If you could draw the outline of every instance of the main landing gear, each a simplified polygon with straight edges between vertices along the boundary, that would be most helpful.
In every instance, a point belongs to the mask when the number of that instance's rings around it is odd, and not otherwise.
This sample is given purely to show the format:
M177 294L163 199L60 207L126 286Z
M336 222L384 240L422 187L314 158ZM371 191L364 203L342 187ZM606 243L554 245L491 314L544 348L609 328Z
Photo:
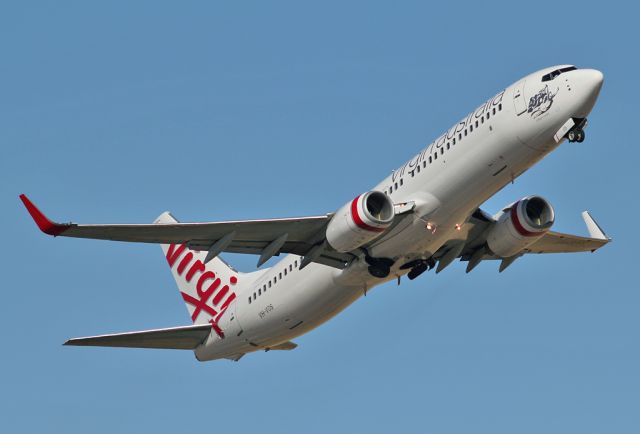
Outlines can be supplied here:
M378 258L370 256L368 252L363 249L365 254L365 261L368 265L368 272L373 276L379 278L386 278L390 275L390 270L395 261L389 258ZM436 261L431 257L424 259L416 259L406 263L399 267L402 270L410 270L406 276L411 280L413 280L425 272L436 267Z
M407 276L410 280L413 280L422 274L426 271L435 267L436 263L434 259L430 257L431 258L425 259L419 259L403 264L400 268L401 270L410 269L410 270Z
M367 253L365 253L365 262L369 265L368 270L371 275L378 278L385 278L389 276L391 267L396 262L389 258L375 258L371 256Z

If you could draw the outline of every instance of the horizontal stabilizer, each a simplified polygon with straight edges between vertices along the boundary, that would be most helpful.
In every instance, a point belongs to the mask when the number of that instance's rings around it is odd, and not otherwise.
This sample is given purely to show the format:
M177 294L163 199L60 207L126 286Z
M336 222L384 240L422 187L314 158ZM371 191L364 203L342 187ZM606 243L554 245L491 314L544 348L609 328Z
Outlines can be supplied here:
M270 350L292 350L296 348L297 346L298 345L291 341L289 341L273 346L269 347Z
M210 324L197 325L121 333L70 339L63 344L65 345L82 346L94 346L117 347L171 349L194 349L199 345L204 342L209 335L212 328Z

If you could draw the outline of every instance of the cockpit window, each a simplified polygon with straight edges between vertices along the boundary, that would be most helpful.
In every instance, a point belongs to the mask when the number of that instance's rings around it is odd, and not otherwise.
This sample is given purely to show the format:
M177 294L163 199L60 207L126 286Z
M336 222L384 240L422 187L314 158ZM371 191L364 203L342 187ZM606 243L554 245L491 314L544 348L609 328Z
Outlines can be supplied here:
M547 74L542 77L542 82L550 81L555 79L557 77L563 73L570 71L572 71L578 69L574 66L570 66L570 67L561 68L553 71Z

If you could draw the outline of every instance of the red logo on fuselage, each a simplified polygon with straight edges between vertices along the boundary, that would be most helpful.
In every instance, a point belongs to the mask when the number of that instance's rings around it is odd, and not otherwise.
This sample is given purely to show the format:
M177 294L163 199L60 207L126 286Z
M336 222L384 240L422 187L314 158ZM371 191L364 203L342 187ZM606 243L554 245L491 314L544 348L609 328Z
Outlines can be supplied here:
M167 251L166 257L170 267L173 268L177 264L176 273L181 276L188 269L184 277L187 283L191 282L198 273L199 275L196 284L196 297L180 290L182 296L185 301L194 307L191 318L194 323L199 316L203 312L212 318L207 322L211 323L213 329L221 338L225 338L222 329L218 326L219 321L232 301L236 298L236 294L230 289L230 286L236 285L238 280L236 276L229 277L229 284L222 285L221 279L212 270L207 270L205 265L199 259L192 263L194 256L193 252L189 251L178 263L179 258L187 248L185 244L178 246L171 244ZM224 298L226 300L218 307Z

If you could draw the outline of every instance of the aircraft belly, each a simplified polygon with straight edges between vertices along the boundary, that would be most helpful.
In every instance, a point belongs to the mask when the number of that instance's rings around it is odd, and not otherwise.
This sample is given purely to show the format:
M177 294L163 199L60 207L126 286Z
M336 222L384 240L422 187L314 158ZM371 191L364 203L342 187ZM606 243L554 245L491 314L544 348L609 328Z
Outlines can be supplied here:
M443 204L431 214L423 216L414 216L414 220L402 230L375 245L371 250L372 256L396 258L402 256L430 255L436 252L444 243L457 236L455 225L463 223L481 204L511 181L512 177L512 163L524 154L530 159L530 151L518 144L506 134L496 134L482 142L472 143L458 159L455 155L444 165L435 167L442 173L437 172L428 178L429 193L435 197ZM420 191L411 191L409 184L402 200L409 200L420 195ZM464 174L461 176L443 176L444 172ZM426 224L431 224L432 228L428 229Z
M389 236L369 249L372 256L397 258L396 269L403 262L400 258L433 254L448 241L455 238L465 238L467 231L458 231L454 225L464 223L470 214L485 201L544 156L545 152L537 151L518 142L507 130L488 137L482 142L475 143L456 159L453 154L449 161L435 167L428 184L429 193L440 205L427 215L411 215ZM358 261L343 272L318 264L312 264L303 270L294 283L274 288L268 297L254 305L240 305L243 312L237 312L243 327L243 335L233 343L218 344L218 355L222 350L229 351L241 347L245 352L254 351L292 339L309 331L327 321L351 304L369 288L394 278L394 273L386 279L374 279L366 273L366 266ZM403 193L397 200L414 200L419 197L424 186L408 183ZM268 315L259 315L270 302L274 311ZM426 228L428 222L433 222L435 230ZM305 286L304 282L314 281L314 287ZM446 173L464 174L460 176L442 176Z
M335 279L341 274L341 270L318 264L312 263L297 274L283 280L271 288L267 294L259 297L250 304L240 302L238 313L243 330L240 338L255 350L289 340L318 326L351 304L363 292L360 288L356 291L336 283ZM313 281L313 287L307 284Z
M342 311L364 294L363 288L345 287L334 286L331 291L327 291L324 297L318 298L309 304L309 309L300 312L297 317L300 322L298 326L293 329L280 328L270 333L263 333L255 339L259 341L261 346L273 346L283 342L288 341L304 334L316 328L329 320Z

